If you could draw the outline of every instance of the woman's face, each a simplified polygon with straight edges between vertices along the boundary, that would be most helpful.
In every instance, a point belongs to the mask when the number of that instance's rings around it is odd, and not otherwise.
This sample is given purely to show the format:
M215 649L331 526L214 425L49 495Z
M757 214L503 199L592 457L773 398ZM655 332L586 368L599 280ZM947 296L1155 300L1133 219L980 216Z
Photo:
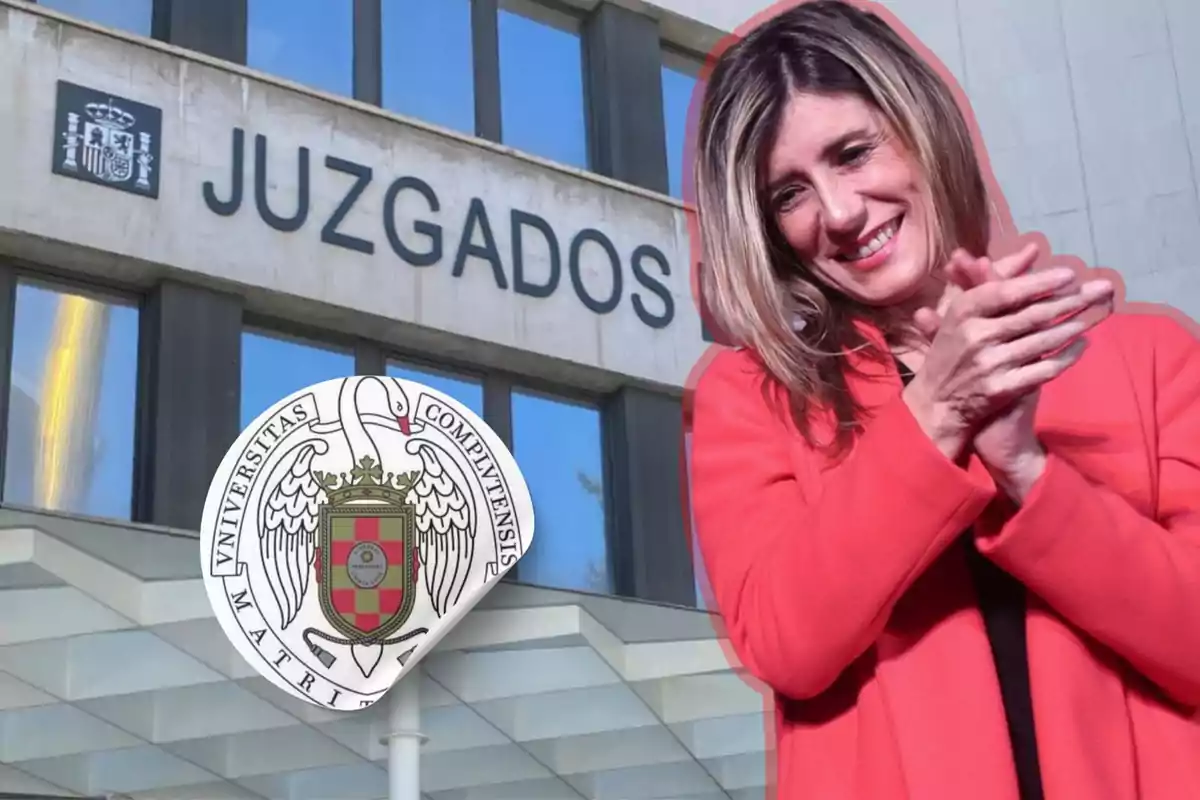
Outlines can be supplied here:
M907 301L926 288L930 272L929 219L921 192L921 168L892 134L884 119L869 105L853 95L794 94L785 109L767 165L769 212L800 259L824 282L862 303L879 306Z

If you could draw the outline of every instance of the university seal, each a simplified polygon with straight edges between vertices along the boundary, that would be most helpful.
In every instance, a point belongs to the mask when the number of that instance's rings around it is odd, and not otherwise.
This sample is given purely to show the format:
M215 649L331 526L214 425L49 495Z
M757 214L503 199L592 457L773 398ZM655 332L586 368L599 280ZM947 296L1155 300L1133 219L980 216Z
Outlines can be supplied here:
M240 654L271 683L305 701L330 709L353 710L373 704L463 618L531 546L534 516L528 489L513 458L496 434L466 407L436 390L408 380L371 376L334 380L311 386L276 403L242 432L219 466L206 499L201 530L202 566L205 586L219 624Z

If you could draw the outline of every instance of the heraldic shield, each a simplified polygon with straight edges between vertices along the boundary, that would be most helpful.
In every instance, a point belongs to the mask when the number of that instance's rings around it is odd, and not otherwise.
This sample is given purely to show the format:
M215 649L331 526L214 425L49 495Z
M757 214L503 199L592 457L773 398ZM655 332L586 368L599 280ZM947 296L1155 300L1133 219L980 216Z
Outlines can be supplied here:
M369 458L355 470L357 482L328 492L329 501L320 507L318 584L321 608L330 625L354 644L375 644L384 642L404 626L412 614L416 601L419 558L416 543L415 506L405 501L407 490L394 488L377 480ZM411 480L411 476L401 476L401 484ZM329 485L334 480L321 475Z
M416 579L420 566L415 544L414 505L324 505L320 510L320 553L327 554L319 568L320 606L333 629L356 644L372 644L391 636L407 622L416 601Z

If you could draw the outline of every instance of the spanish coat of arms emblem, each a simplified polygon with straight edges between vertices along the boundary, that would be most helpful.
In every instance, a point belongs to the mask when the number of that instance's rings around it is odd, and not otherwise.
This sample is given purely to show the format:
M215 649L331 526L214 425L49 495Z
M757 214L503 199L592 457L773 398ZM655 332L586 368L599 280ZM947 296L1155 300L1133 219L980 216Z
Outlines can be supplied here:
M312 386L276 403L243 431L218 468L206 500L201 535L204 582L217 619L236 649L267 679L290 694L330 709L353 710L373 704L474 606L531 545L534 513L528 490L511 454L491 429L470 410L437 390L401 378L368 376L334 380Z
M57 88L56 141L52 170L57 174L153 198L158 196L158 174L156 161L159 157L162 122L161 109L60 80Z

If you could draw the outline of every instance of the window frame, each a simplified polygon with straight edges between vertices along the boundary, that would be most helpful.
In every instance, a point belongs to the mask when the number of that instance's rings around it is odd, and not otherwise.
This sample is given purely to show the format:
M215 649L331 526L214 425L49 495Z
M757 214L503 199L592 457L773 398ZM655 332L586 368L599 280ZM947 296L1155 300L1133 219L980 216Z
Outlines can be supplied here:
M145 383L142 350L145 344L142 327L146 308L146 291L132 282L115 279L101 279L94 275L77 273L7 256L0 258L0 302L4 307L0 312L0 322L7 327L0 334L0 369L0 441L0 507L19 508L35 512L87 519L97 519L118 524L137 524L138 464L138 440L141 435L140 422L145 402ZM133 425L133 457L130 462L130 491L128 516L124 518L97 517L77 511L47 509L12 501L5 497L9 464L8 443L10 428L10 404L13 387L13 362L17 336L16 321L18 294L21 283L49 291L86 297L109 305L135 309L138 333L133 355L135 362Z
M248 333L293 344L345 355L349 360L352 375L357 373L357 355L354 339L334 330L325 330L301 323L292 322L244 310L242 317L242 322L239 334L239 364L238 405L241 410L245 394L244 369L244 339Z
M545 400L592 410L597 413L600 455L601 505L603 538L607 573L610 583L610 590L605 596L615 596L619 582L617 571L619 562L615 547L618 538L614 529L615 523L613 485L614 453L610 438L610 415L605 396L544 380L536 380L513 376L509 400L509 413L511 418L513 402L512 395L518 392ZM525 585L543 588L564 588L560 587L546 587L520 578L521 563L517 562L512 572L515 576L514 580ZM517 456L515 445L515 423L513 429L514 440L508 444L515 460ZM562 590L596 594L588 590L574 588L565 588Z
M551 161L569 169L580 169L586 172L595 172L594 135L592 128L592 98L589 87L589 68L585 33L586 15L579 9L555 0L488 0L494 4L494 18L496 33L496 56L495 65L497 94L496 103L497 122L501 135L499 142L522 152L529 152L506 143L503 137L503 92L500 83L500 57L501 47L499 29L499 12L504 11L576 36L579 44L580 91L580 101L583 114L583 141L584 165L580 166L557 161L530 151L531 156Z
M384 90L388 83L384 65L386 44L382 5L389 0L349 0L356 3L354 58L356 73L361 70L371 76L365 83L374 82L370 89L360 90L356 80L355 97L392 113L442 128L447 128L442 124L384 106ZM469 63L473 104L472 131L467 132L454 129L456 133L488 138L485 134L490 128L491 121L481 120L481 82L485 93L490 90L492 77L498 83L498 65L494 65L489 72L480 73L487 58L487 49L481 40L488 36L488 31L480 29L479 8L484 2L494 5L498 0L468 0ZM360 21L357 5L371 5L371 12Z
M669 71L692 78L696 88L700 88L704 82L703 75L707 60L690 50L663 39L660 43L660 56L661 60L660 81L662 71ZM686 159L689 137L695 132L689 130L695 89L689 101L684 120L683 141L684 151L681 155ZM672 155L669 151L669 141L663 141L668 147L667 159L668 180L674 178L673 171L685 168L683 163L671 164ZM664 91L663 102L664 136L668 135L668 118L666 106L666 97ZM672 195L676 200L686 203L686 191L681 191L679 196ZM686 181L681 180L681 189L686 188ZM668 187L669 192L674 187Z
M374 105L379 105L380 97L369 99L361 97L364 87L360 86L359 73L364 63L360 59L372 59L371 70L374 74L374 86L369 90L378 95L382 77L382 66L378 42L383 34L379 22L380 15L376 13L374 22L364 26L359 0L339 0L343 4L349 3L350 15L349 69L349 91L344 93L333 89L309 84L294 77L272 72L260 65L251 63L251 6L255 0L243 0L244 8L242 23L243 57L244 65L255 71L301 86L310 91L332 96L361 100L366 99ZM380 0L372 0L376 5L376 11L380 8ZM332 41L334 37L326 35L320 38ZM172 0L152 0L156 4ZM365 39L369 34L374 42Z

